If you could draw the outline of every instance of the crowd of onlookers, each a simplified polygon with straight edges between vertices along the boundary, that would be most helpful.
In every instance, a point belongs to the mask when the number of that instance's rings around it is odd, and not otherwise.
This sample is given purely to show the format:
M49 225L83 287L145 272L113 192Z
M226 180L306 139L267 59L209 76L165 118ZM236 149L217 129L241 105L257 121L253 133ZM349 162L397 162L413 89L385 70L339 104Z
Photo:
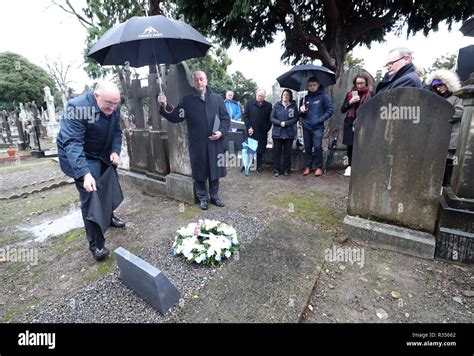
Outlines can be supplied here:
M301 121L304 150L305 168L303 172L304 177L314 172L319 178L323 173L323 149L322 144L326 121L331 118L335 110L332 98L324 92L324 88L316 76L309 79L307 85L307 94L298 103L294 100L292 90L283 89L280 100L273 105L266 100L266 91L260 88L256 94L256 99L247 102L242 113L239 103L233 100L233 91L227 91L225 105L231 119L244 121L246 129L245 135L259 141L256 157L258 172L262 171L263 156L267 145L267 134L272 128L273 154L273 172L276 178L282 174L286 176L290 174L291 162L291 152L295 138L297 138L297 124ZM343 175L350 176L351 172L354 132L354 124L357 119L357 110L374 96L392 89L404 87L424 88L437 94L449 101L455 107L455 114L450 120L452 127L449 148L443 185L449 185L463 111L462 100L452 94L460 88L460 80L455 72L442 68L429 74L428 78L424 82L424 72L413 64L413 51L407 48L395 48L389 52L385 67L388 71L374 90L372 78L363 72L355 76L352 81L353 87L347 92L339 109L345 114L342 143L347 146L347 166Z

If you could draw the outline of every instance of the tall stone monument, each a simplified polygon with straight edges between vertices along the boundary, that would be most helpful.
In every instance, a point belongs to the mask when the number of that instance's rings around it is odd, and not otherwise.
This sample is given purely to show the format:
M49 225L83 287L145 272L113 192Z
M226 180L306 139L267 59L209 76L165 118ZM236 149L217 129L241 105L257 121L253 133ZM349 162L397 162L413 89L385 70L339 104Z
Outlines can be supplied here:
M345 227L352 238L366 242L371 245L398 251L426 258L435 258L435 233L439 207L439 199L450 135L450 125L448 121L454 113L452 105L439 96L423 89L413 88L398 88L380 94L374 97L359 109L355 130L353 159L349 193L348 214L344 220Z
M440 212L437 233L437 240L436 257L457 261L473 263L474 259L474 72L469 79L463 83L463 87L454 94L463 99L464 110L456 152L455 165L450 187L444 187L442 196L440 200Z

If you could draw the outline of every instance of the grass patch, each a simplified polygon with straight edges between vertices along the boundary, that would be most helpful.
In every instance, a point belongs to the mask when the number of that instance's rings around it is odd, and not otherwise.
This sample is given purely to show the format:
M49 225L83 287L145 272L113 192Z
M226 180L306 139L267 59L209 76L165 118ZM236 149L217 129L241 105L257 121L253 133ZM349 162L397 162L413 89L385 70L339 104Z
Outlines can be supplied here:
M37 305L38 304L38 300L33 298L26 301L25 302L25 303L18 307L8 310L5 314L0 320L0 323L7 323L11 321L14 317L18 316L27 312Z
M25 231L15 231L14 233L10 234L0 235L0 247L6 246L12 244L31 238L34 238L34 236L31 232Z
M70 185L63 189L59 188L41 194L34 194L28 197L2 201L0 203L0 225L6 225L26 223L25 218L34 212L47 212L64 210L64 208L77 205L79 198L78 194L74 186Z
M96 264L97 268L96 270L89 275L84 278L84 280L88 283L90 283L98 279L103 276L112 272L112 269L115 264L115 257L113 253L110 253L108 257L107 257L105 261L101 261Z
M334 229L340 224L340 218L336 212L331 208L324 204L325 201L334 197L321 193L314 193L313 196L300 194L291 194L269 197L269 202L281 208L288 210L290 216L296 217L312 223L319 223L327 225L329 228Z
M57 241L52 245L52 249L57 253L58 253L62 252L65 248L68 248L70 244L72 244L83 237L84 232L84 228L80 227L82 228L76 228L56 237Z
M26 164L22 163L18 165L19 164L9 164L0 166L0 172L5 173L11 173L15 172L28 171L32 170L36 168L40 168L42 169L48 166L50 166L50 168L54 168L58 166L59 165L55 162L49 161L45 162L30 164Z

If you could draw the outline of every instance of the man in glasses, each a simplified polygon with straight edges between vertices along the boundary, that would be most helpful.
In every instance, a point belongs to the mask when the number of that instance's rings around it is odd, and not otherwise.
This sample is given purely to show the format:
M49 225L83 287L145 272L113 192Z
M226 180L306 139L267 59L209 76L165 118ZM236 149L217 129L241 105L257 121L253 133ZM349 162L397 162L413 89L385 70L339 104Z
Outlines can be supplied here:
M97 190L97 182L106 169L112 164L116 166L120 164L121 139L120 116L120 91L113 82L103 81L97 84L94 91L85 93L73 99L69 100L67 108L63 111L60 130L57 138L58 154L61 169L67 175L75 179L75 183L80 196L82 214L90 250L97 261L104 259L109 252L105 245L104 235L99 225L87 219L92 192ZM110 220L110 226L121 228L126 224L112 213Z
M377 85L376 94L389 90L402 87L415 87L422 88L422 84L416 72L416 69L412 62L413 58L413 51L407 48L401 47L390 50L385 66L387 68L387 72L382 81Z

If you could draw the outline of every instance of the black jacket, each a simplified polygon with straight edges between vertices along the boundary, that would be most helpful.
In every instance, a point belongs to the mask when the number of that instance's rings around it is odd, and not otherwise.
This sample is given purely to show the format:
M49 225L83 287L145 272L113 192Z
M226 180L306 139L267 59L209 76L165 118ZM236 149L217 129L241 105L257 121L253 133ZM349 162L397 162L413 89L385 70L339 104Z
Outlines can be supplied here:
M299 118L299 112L295 101L293 101L285 108L283 104L279 100L273 107L271 115L271 121L273 125L272 134L272 138L277 139L294 139L296 135L296 124ZM285 127L281 127L281 122L285 122Z
M397 71L392 77L385 76L383 80L377 85L376 91L376 95L382 92L393 89L403 87L410 87L423 88L423 86L417 74L416 75L415 67L412 63L408 63Z
M259 142L257 153L264 153L267 143L267 135L272 125L270 119L272 108L271 102L264 101L260 107L255 99L247 102L245 106L243 115L242 117L246 127L246 134L243 136L247 137L248 129L253 127L253 134L251 137L255 139Z

